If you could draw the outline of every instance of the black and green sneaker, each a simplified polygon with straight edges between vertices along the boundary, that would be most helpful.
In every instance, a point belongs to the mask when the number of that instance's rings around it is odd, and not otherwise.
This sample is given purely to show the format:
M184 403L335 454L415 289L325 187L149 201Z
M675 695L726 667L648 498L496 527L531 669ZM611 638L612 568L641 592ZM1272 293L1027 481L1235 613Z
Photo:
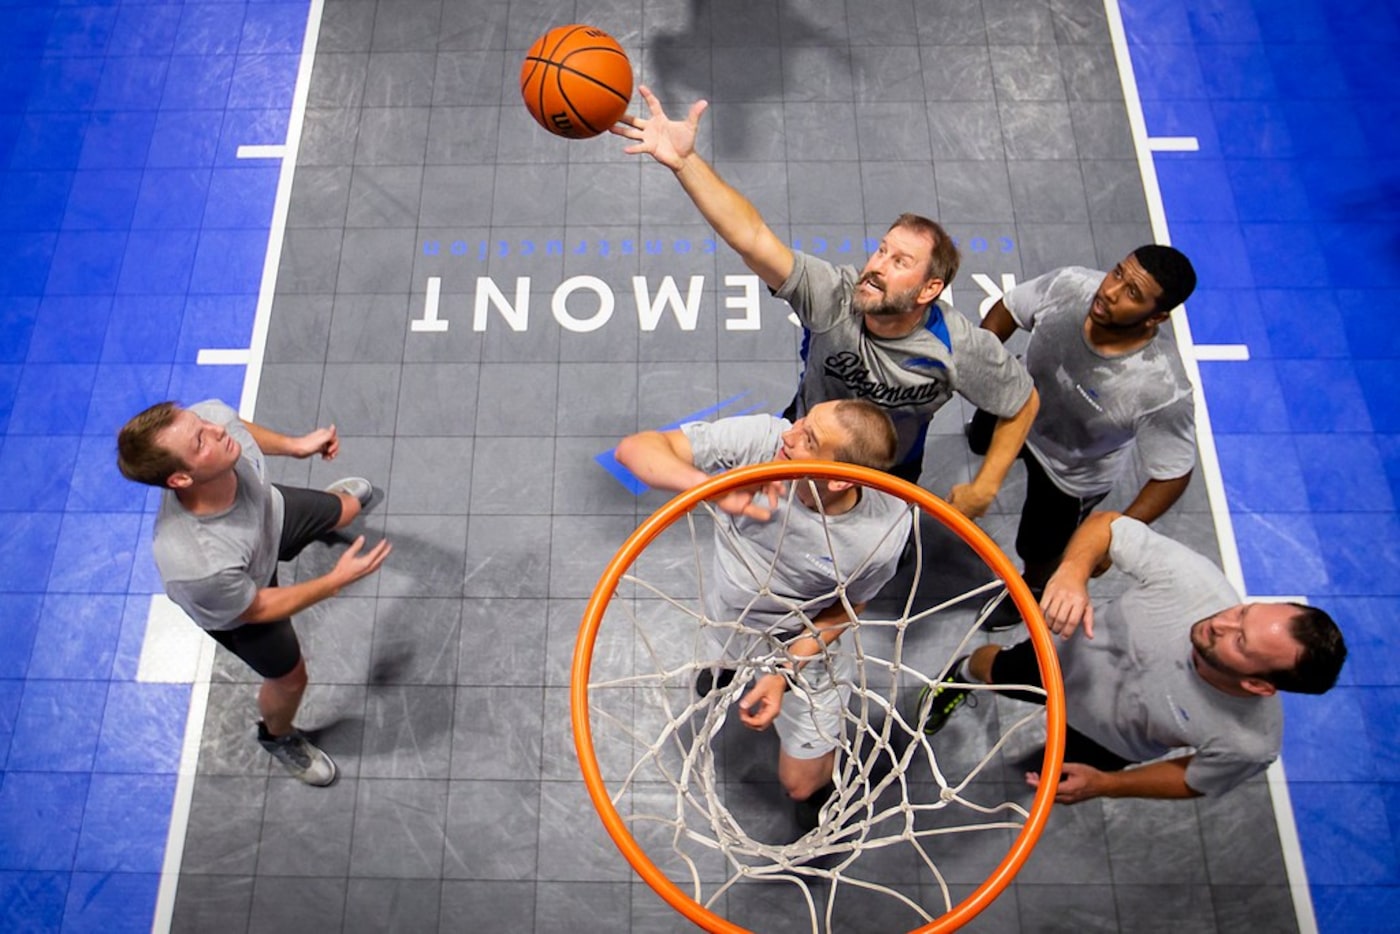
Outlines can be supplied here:
M930 736L940 731L954 712L966 703L970 706L976 706L976 700L969 688L950 687L950 683L957 680L957 674L968 656L961 656L951 666L949 675L935 685L925 685L918 695L917 710L924 734Z

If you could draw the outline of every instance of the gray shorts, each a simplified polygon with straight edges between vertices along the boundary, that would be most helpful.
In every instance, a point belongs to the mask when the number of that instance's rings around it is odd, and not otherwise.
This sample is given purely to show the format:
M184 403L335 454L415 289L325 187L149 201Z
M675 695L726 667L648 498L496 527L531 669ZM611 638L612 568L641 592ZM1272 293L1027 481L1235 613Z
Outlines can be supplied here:
M855 672L855 659L839 642L831 646L827 659L814 659L803 668L793 689L784 695L780 712L774 723L784 753L795 759L816 759L838 747L846 733L845 716Z

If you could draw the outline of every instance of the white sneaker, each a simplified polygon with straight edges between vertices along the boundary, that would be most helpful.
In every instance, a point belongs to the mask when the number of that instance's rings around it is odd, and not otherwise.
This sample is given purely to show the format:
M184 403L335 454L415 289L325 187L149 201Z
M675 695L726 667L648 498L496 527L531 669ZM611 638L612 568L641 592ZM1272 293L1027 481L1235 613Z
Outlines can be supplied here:
M368 505L373 495L373 487L367 479L359 477L346 477L335 481L325 488L325 491L333 494L346 493L355 497L362 506Z
M307 784L320 787L328 786L335 781L338 773L335 763L326 753L316 746L298 729L284 736L273 737L267 731L264 723L258 722L258 741L294 777Z

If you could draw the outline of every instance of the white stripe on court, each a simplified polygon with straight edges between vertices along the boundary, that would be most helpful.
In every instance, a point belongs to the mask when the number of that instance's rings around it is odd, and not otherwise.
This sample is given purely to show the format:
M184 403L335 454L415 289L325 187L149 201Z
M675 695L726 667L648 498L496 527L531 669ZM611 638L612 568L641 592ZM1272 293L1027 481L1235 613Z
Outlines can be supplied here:
M1195 358L1199 361L1248 361L1250 357L1249 346L1242 344L1198 344L1193 347Z
M1147 141L1148 148L1153 151L1160 152L1199 152L1199 141L1197 137L1150 137Z
M324 0L309 0L307 22L291 107L285 145L273 147L239 147L240 158L246 148L261 152L276 150L281 163L250 346L247 352L247 368L239 409L241 417L253 419L290 200L293 179L324 4ZM207 706L215 643L200 633L201 646L195 679L193 684L152 927L153 934L166 934L171 926Z
M1195 395L1198 446L1203 478L1209 498L1224 571L1239 593L1247 593L1208 412L1185 306L1173 312L1173 331L1182 352L1182 362L1197 391ZM1119 0L1104 0L1104 7L1119 72L1155 241L1165 245L1171 242L1143 110L1132 66ZM1276 760L1267 773L1282 852L1300 934L1317 934L1317 924L1282 761Z
M200 365L247 365L251 356L248 349L214 349L206 348L198 351L196 363Z
M136 680L142 683L179 683L192 684L198 680L198 667L203 645L209 640L194 621L190 618L164 594L153 594L151 598L138 665Z
M236 157L240 159L284 159L288 152L288 147L284 144L268 144L264 145L246 144L237 147Z

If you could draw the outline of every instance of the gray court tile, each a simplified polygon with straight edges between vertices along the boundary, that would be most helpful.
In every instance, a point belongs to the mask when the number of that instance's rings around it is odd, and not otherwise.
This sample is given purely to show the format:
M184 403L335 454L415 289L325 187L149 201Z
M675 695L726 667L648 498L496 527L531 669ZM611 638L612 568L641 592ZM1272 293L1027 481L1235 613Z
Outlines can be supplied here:
M398 368L391 364L330 363L325 366L322 401L318 423L335 424L341 432L348 434L377 435L393 435L398 393Z
M558 225L562 220L567 197L567 176L555 166L543 165L498 164L495 175L495 185L492 206L492 222L499 225Z
M854 97L853 63L848 50L827 46L808 46L784 50L784 99L790 102L853 101Z
M1202 885L1160 884L1127 884L1115 878L1114 890L1121 930L1148 932L1198 932L1208 934L1217 930L1210 887Z
M341 231L333 229L288 229L284 235L283 247L278 270L277 289L280 294L330 293L336 290L336 269L339 261L342 237Z
M358 108L364 105L364 89L369 68L369 55L363 52L337 53L329 52L318 56L308 89L307 108Z
M1001 101L1049 101L1064 100L1066 96L1064 85L1060 77L1060 60L1058 46L1051 44L1033 45L994 45L990 47L990 59L996 98Z
M558 390L554 432L560 436L597 435L621 437L636 430L638 389L636 376L630 369L602 363L563 363L558 368ZM608 399L606 407L598 403L601 399Z
M750 3L743 0L715 0L710 5L711 42L717 47L737 47L762 45L778 32L777 5L765 3Z
M265 777L202 775L195 778L187 836L181 863L182 875L234 876L254 873L258 859L263 815L268 782Z
M558 395L558 368L514 363L485 363L480 366L474 432L479 436L547 437L554 434L556 419L555 408Z
M750 46L714 48L711 54L714 78L713 87L707 97L712 102L749 103L759 101L780 101L782 97L783 77L781 52L777 47ZM711 117L718 119L720 107Z
M934 160L949 159L953 160L1006 159L999 111L994 102L950 102L933 101L926 106L931 139L930 153Z
M935 178L932 166L926 161L885 162L866 160L861 163L861 188L868 218L883 228L904 212L911 212L931 217L937 215L937 202ZM863 256L858 261L853 255L852 262L861 265L865 261Z
M450 782L443 879L497 880L510 881L533 880L537 874L537 850L539 838L539 808L540 782L532 780L469 780Z
M788 150L785 130L784 105L777 101L747 102L732 101L705 117L713 128L715 158L721 160L750 161L777 161L786 157Z
M369 653L375 610L373 599L341 596L314 605L297 614L298 630L309 669L315 670L314 680L322 684L363 685L369 673Z
M324 375L324 366L319 363L293 363L277 364L269 363L264 366L259 386L259 394L255 420L259 423L281 430L293 431L304 426L307 431L312 426L307 423L307 412L315 412L318 407ZM276 476L276 482L281 482L283 475ZM288 469L302 466L287 464Z
M837 161L855 160L859 157L859 141L856 129L855 104L851 102L789 102L782 105L784 135L786 139L786 157L796 159L820 158Z
M318 924L335 928L342 924L346 879L317 879L282 877L260 874L255 881L249 924L249 929L278 934L299 934Z
M456 932L468 927L483 934L516 934L523 931L535 930L535 900L537 887L535 882L453 881L442 882L440 932Z
M963 101L995 101L996 89L992 79L992 68L989 50L984 44L956 45L925 45L921 50L922 79L928 100L944 102ZM976 13L980 19L980 8Z
M1148 220L1146 201L1142 189L1136 162L1125 160L1081 160L1080 165L1090 218L1097 222L1146 224Z
M792 400L798 383L797 372L791 355L779 360L759 363L724 362L718 365L717 372L718 399L735 399L734 405L746 410L780 414Z
M1154 237L1149 223L1144 220L1140 222L1124 223L1116 223L1095 221L1092 226L1093 254L1096 259L1096 266L1100 269L1110 269L1133 249L1145 243L1154 242Z
M562 443L551 438L521 437L482 437L475 442L471 473L470 513L477 515L501 514L506 515L549 514L555 506L553 496L558 483L555 476L557 470L571 463L571 459L556 457L556 446Z
M1120 931L1112 884L1079 884L1071 886L1061 885L1028 884L1018 881L1014 892L1020 911L1020 930L1027 933L1066 934L1085 932L1099 932L1110 934Z
M522 106L515 106L513 102L500 105L501 113L496 131L497 137L495 159L496 165L509 166L531 163L558 166L568 161L570 149L576 142L552 135L539 126Z
M1108 33L1106 14L1101 6L1076 0L1050 0L1049 6L1057 39L1063 47L1086 43L1092 43L1104 48L1104 38Z
M503 685L540 685L544 683L545 652L541 635L547 631L548 605L544 599L512 599L484 597L464 602L462 606L461 645L456 683L466 686Z
M1071 808L1061 807L1054 808L1036 849L1022 869L1018 879L1026 883L1051 883L1068 887L1090 884L1109 878L1110 866L1105 844L1105 824L1102 801L1095 798Z
M864 209L861 203L860 162L790 162L787 170L790 210L789 218L794 223L860 224L864 219ZM909 130L910 138L916 135L916 130Z
M510 5L508 0L480 0L480 2L444 4L438 34L438 49L444 51L491 49L504 49L506 42L506 10Z
M551 558L550 519L544 516L472 517L469 524L463 581L464 594L469 597L545 597L548 593Z
M855 101L867 103L922 102L925 97L925 82L921 73L920 51L916 45L875 48L853 48L851 53Z
M255 878L250 874L238 875L182 875L176 892L170 927L171 932L185 932L247 930Z
M306 166L298 169L289 204L287 226L291 228L307 227L318 228L341 228L345 225L350 193L351 169L347 166Z
M896 46L917 44L917 38L913 5L891 0L873 0L862 5L858 15L849 16L847 24L851 45Z
M1105 802L1104 809L1112 876L1116 884L1203 884L1206 880L1206 862L1202 847L1201 831L1193 808L1184 808L1174 801L1121 800Z
M569 930L578 934L609 934L624 928L630 915L629 885L625 883L542 882L537 886L536 905L537 930Z
M396 229L357 229L345 231L339 258L339 268L334 279L334 290L341 293L381 294L406 292L410 287L414 256L419 248L415 231L411 228ZM299 291L330 291L329 287ZM335 264L331 262L327 266L333 269ZM317 285L324 285L323 280L318 280Z
M1061 70L1069 100L1107 100L1122 101L1122 87L1112 47L1104 44L1060 46Z
M354 152L354 163L360 165L421 165L425 158L429 109L425 107L395 107L367 108L360 110L359 129Z
M425 157L427 165L463 165L490 164L496 158L502 109L497 106L470 106L458 107L436 106L430 109L429 127Z
M1063 266L1082 264L1085 257L1096 255L1092 234L1088 225L1018 222L1016 226L1016 239L1023 269L1028 276Z
M393 467L389 482L388 510L393 514L444 515L467 515L471 487L473 440L467 437L404 437L396 441Z
M999 103L998 107L1004 136L1006 157L1010 160L1059 159L1075 159L1079 154L1069 116L1069 104L1059 101L1012 101Z
M917 32L922 46L986 45L988 40L986 25L980 0L927 0L916 6Z
M356 142L359 130L361 112L353 107L338 107L307 109L298 151L299 168L303 166L321 166L350 165L354 160Z
M383 503L392 454L392 438L353 436L338 430L341 443L341 451L332 462L316 459L308 461L310 469L306 484L313 489L322 489L335 480L347 476L361 476L370 480L375 490L375 499L359 519L344 531L349 532L365 531L367 527L378 528L376 511Z
M208 698L208 711L201 739L200 760L200 775L221 776L267 776L271 760L256 742L256 687L250 683L229 684L211 683Z
M316 788L292 779L270 782L264 819L272 832L266 835L259 850L258 869L261 876L344 877L348 871L357 782L342 776L330 788Z
M339 0L324 5L317 42L317 67L322 54L349 51L368 51L372 40L375 14L377 6L376 0Z
M1280 934L1291 934L1299 930L1296 913L1289 888L1280 883L1253 885L1211 885L1211 896L1215 909L1218 930L1224 932L1246 930L1276 932Z
M1070 105L1077 150L1082 159L1125 159L1134 157L1135 151L1131 134L1121 103L1114 101L1072 101Z
M599 542L622 542L632 530L634 524L629 517L599 516L555 516L552 527L552 559L549 564L549 580L548 595L552 597L586 597L591 594L611 553L592 544Z
M442 875L445 823L449 782L445 781L394 779L363 779L358 784L350 874L363 877L440 879Z
M467 525L464 517L422 516L389 516L386 522L385 536L393 543L394 551L379 572L379 596L460 597L463 592L463 573Z
M470 437L475 429L476 401L481 369L475 364L442 363L438 364L406 364L401 370L399 405L395 433L400 438L417 436ZM461 463L455 472L459 483L466 477L467 463ZM465 499L465 489L459 491L458 499Z
M364 89L364 107L380 107L427 106L433 102L434 77L437 61L437 52L420 50L400 52L373 52L369 57Z
M435 3L422 3L417 0L380 0L376 16L371 48L376 51L436 49L442 7Z
M451 773L452 779L485 779L511 781L534 778L539 774L542 724L542 689L538 687L483 686L456 688L455 715L453 719Z
M562 208L565 221L571 227L578 225L629 226L639 223L639 212L637 204L640 164L571 165L568 171L567 197L563 203L553 206L557 209Z
M360 769L361 780L380 779L435 779L448 777L452 742L453 687L436 685L385 685L371 685L367 693L365 715L364 748Z
M1211 884L1230 886L1276 883L1286 876L1281 854L1273 844L1273 806L1268 784L1250 781L1224 795L1199 799L1195 803L1205 850L1204 861ZM1261 835L1270 846L1260 846Z
M636 427L611 436L613 445L631 431L658 429L681 420L691 420L699 412L716 404L717 372L714 363L698 366L681 363L644 365L639 376L639 390L640 402ZM747 408L747 399L740 406Z
M937 217L941 222L962 221L1011 221L1014 216L1010 186L1006 165L987 160L971 162L948 160L939 160L934 165L938 205Z
M1054 41L1054 27L1049 8L1041 5L1029 5L1018 0L983 0L982 4L987 30L988 41L993 44L1028 44L1049 43Z
M922 163L927 157L929 146L929 131L926 114L921 109L898 103L871 102L858 107L856 114L862 160L876 162L906 160ZM795 211L793 215L794 221L816 222L822 218L812 215L802 215ZM856 218L836 212L830 215L830 220L839 221Z
M436 72L433 82L431 103L435 106L499 105L506 103L503 92L506 88L506 56L502 50L471 50L467 51L445 51L437 53ZM512 67L509 93L515 94L515 75ZM512 56L512 65L518 64Z
M1088 223L1089 217L1083 179L1078 161L1022 161L1014 160L1007 163L1012 198L1016 220L1022 223Z
M340 294L335 297L329 337L326 349L326 358L329 363L398 363L402 360L409 315L405 297L401 295Z
M355 167L350 186L349 204L344 220L345 228L374 227L402 227L415 225L420 213L420 197L426 192L434 199L440 194L440 186L425 184L424 170L419 166L362 166Z
M350 878L347 883L344 933L349 934L376 934L387 931L409 931L426 932L438 930L441 884L439 880ZM459 926L466 919L458 919Z
M396 598L377 601L369 679L371 684L427 684L444 685L456 683L461 625L462 606L456 599Z
M574 780L565 782L548 781L540 783L540 832L538 878L542 881L595 882L626 882L631 880L631 870L594 814L594 810L582 782ZM625 802L618 807L626 808Z
M507 12L507 27L505 48L525 51L537 37L558 24L556 11L547 7L540 7L530 4L511 3Z

